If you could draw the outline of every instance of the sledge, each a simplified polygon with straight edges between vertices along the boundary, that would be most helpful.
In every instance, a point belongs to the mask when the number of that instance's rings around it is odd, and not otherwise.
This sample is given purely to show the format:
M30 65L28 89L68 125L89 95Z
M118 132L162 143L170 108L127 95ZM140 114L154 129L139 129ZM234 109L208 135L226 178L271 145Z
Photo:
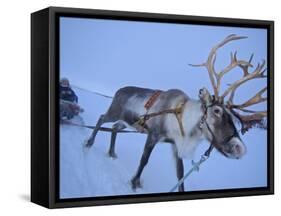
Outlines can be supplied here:
M80 107L77 103L72 102L60 99L60 118L61 122L66 119L69 120L73 119L74 117L79 115L80 113L84 112L84 109Z

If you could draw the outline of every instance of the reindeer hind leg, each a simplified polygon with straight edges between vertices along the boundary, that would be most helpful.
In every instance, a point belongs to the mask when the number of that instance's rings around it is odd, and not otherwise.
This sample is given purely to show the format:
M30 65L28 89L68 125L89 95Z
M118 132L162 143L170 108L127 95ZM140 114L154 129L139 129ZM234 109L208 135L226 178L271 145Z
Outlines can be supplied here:
M90 137L86 142L86 145L85 146L89 148L94 144L95 138L102 124L103 124L107 122L111 122L108 119L107 115L104 115L104 114L100 116L95 127L92 132L91 136Z

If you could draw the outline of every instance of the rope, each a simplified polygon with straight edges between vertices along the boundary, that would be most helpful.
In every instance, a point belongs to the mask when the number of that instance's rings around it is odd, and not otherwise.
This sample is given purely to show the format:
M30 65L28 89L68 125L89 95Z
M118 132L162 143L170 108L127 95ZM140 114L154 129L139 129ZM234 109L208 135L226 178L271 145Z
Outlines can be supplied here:
M200 165L206 161L209 157L204 154L200 157L202 158L197 162L194 162L192 159L192 168L180 179L177 183L170 191L170 192L174 192L185 180L187 178L195 171L199 172Z
M211 153L214 148L214 145L211 143L209 147L201 157L199 161L198 162L194 162L192 159L192 168L184 175L170 191L170 192L174 192L185 180L187 178L195 171L199 172L200 165L206 161L209 157Z
M72 121L66 120L61 120L61 123L73 126L81 127L91 129L95 129L96 126L87 125L83 125L71 122ZM137 131L121 130L114 130L114 132L123 133L142 133L138 131ZM111 128L104 127L100 127L99 130L106 132L113 132L113 129Z
M113 97L114 96L109 96L98 92L96 91L92 91L88 89L83 88L75 85L71 85L71 87L81 90L90 92L91 93L98 95L103 97L112 99Z

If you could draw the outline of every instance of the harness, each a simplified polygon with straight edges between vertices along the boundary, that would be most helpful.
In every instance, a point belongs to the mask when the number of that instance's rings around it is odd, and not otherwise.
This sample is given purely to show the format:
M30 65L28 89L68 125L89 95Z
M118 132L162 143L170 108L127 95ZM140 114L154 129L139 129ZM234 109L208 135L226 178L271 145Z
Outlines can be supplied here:
M182 137L183 136L185 135L182 120L183 108L187 101L186 100L183 102L178 103L175 108L171 109L168 109L157 112L149 113L150 108L153 106L159 96L161 95L162 91L158 90L148 99L148 100L144 106L146 109L146 114L140 116L136 123L142 127L144 129L148 129L146 122L147 121L151 118L154 117L161 115L168 114L174 114L178 122Z
M199 127L202 131L203 125L205 122L206 126L212 137L212 141L209 147L205 152L202 157L202 158L204 157L208 158L210 154L214 147L214 143L213 141L215 140L215 136L209 125L206 120L207 118L207 114L208 108L213 106L215 104L212 104L208 106L204 103L203 102L201 108L203 111L203 117L202 115L200 122Z
M146 123L150 118L166 114L174 114L178 122L182 137L186 135L185 134L183 125L182 120L183 109L185 104L186 104L187 100L178 103L176 107L175 108L163 110L158 112L148 113L150 109L155 103L158 97L161 95L162 91L158 90L148 99L144 106L146 109L146 114L140 116L136 123L142 127L144 129L148 129ZM206 120L207 120L207 114L208 108L212 107L216 105L216 101L214 101L209 105L202 103L201 109L203 113L199 125L199 129L203 130L202 129L204 124L205 124L207 129L211 135L212 139L211 138L211 143L208 149L205 151L204 156L208 158L210 154L214 147L214 145L217 141L216 136ZM227 139L222 142L226 142L228 141L232 138L237 135L236 131L234 134L226 138Z

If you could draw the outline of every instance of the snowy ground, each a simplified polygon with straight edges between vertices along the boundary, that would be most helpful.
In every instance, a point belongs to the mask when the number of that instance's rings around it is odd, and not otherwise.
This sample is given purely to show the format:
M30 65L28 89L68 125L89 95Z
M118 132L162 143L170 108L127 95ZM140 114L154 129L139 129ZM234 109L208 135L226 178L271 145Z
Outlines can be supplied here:
M131 190L130 184L130 180L135 173L142 153L146 136L141 134L118 134L116 145L116 151L118 158L114 160L107 156L110 140L110 133L102 132L98 133L95 143L90 149L86 150L83 146L83 142L89 137L91 130L67 125L61 125L60 130L60 198L72 198L117 195L125 195L135 193L155 193L168 192L176 183L176 173L170 145L162 143L156 146L152 153L148 164L145 168L141 177L143 188L135 192ZM240 160L229 160L214 150L210 158L201 168L199 173L194 173L185 181L186 191L240 188L267 186L266 178L267 174L266 166L266 131L255 129L242 138L247 146L248 152L246 156ZM81 115L85 123L91 125L95 125L98 117L106 111L111 102L110 99L101 97L86 91L75 89L79 97L79 104L86 110ZM197 161L208 146L208 143L202 143L197 150L194 158ZM185 160L185 173L191 166L191 161ZM251 142L259 139L258 143ZM110 126L110 124L106 124L103 126Z

